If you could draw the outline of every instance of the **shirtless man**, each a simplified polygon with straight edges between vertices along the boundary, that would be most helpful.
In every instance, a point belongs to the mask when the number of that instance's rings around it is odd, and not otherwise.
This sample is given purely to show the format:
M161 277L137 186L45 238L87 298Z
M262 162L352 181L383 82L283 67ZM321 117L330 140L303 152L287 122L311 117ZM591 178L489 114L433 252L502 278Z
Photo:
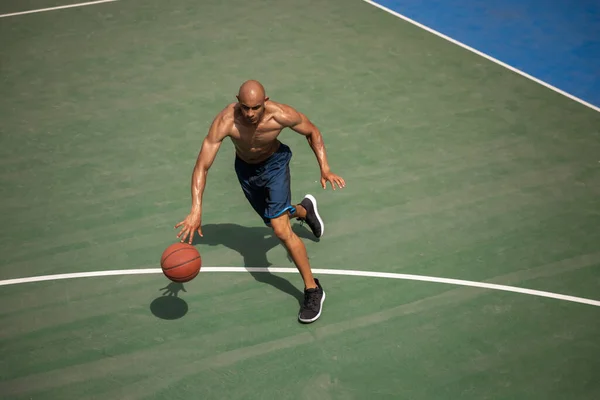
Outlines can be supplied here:
M262 85L258 81L251 80L243 83L237 96L238 102L230 104L215 117L201 147L192 176L191 192L192 196L192 205L190 214L174 228L183 227L177 236L183 243L188 236L190 244L195 232L202 236L201 224L202 200L207 174L224 138L230 137L236 149L235 170L242 189L247 199L266 225L271 227L288 251L303 279L305 298L298 315L299 322L308 323L316 321L320 316L325 294L319 280L313 277L304 242L292 231L290 221L293 217L306 222L316 237L321 237L324 231L324 224L318 212L316 199L308 193L299 204L291 204L290 172L289 165L292 154L290 148L277 139L283 128L289 128L305 136L317 159L321 173L321 185L324 190L329 182L334 190L345 186L345 181L331 171L327 161L325 148L320 131L307 117L290 106L269 100Z

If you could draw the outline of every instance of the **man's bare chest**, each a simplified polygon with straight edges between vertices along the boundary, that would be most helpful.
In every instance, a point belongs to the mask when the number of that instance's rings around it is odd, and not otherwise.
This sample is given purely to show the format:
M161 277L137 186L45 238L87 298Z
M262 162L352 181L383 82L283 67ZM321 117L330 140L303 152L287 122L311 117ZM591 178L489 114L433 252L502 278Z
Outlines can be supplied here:
M270 143L276 139L282 131L282 127L278 124L265 124L254 128L239 125L234 127L231 137L237 141L251 146Z

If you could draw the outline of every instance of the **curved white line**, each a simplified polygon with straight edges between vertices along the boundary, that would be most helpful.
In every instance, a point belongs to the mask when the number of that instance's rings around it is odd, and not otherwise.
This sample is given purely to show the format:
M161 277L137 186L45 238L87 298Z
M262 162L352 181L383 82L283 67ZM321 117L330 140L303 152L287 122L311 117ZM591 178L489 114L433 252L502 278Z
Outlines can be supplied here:
M72 4L61 6L51 7L47 8L31 10L11 13L5 14L0 15L0 18L7 17L22 15L36 13L44 12L77 7L81 7L98 4L119 1L117 0L99 0L83 3Z
M313 269L314 274L370 277L422 281L474 287L518 293L590 305L600 307L600 301L596 300L549 292L510 286L472 281L427 276L407 274L392 273L352 270L322 269ZM48 275L4 280L0 280L0 286L55 280L92 277L143 274L159 274L163 272L161 268L113 270ZM202 267L202 272L261 272L284 273L298 273L296 268L223 267L222 267Z

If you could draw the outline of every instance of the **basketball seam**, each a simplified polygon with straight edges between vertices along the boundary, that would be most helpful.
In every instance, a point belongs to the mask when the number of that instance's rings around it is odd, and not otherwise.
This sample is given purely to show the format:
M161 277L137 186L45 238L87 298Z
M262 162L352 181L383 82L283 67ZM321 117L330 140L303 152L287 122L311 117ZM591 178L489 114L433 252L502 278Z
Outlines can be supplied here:
M169 257L175 253L183 250L187 250L192 249L189 247L184 247L175 250L168 254L162 261L162 263L166 262L166 261Z
M172 280L172 281L179 282L186 282L192 278L198 275L199 271L196 271L191 274L187 276L179 278L171 277L168 278Z
M167 267L162 267L164 271L169 270L182 266L196 260L200 258L200 256L197 256L194 258L179 264L173 266ZM166 259L165 260L166 262Z

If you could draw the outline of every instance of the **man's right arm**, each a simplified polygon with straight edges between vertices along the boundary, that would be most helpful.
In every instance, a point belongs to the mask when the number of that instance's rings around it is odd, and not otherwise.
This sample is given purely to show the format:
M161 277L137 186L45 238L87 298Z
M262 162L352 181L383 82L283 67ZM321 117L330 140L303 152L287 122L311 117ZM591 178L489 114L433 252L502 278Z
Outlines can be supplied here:
M193 170L191 182L191 192L192 202L191 211L185 220L178 223L175 228L183 226L178 236L182 242L186 241L186 238L189 234L189 243L191 243L196 230L202 237L201 225L202 205L202 199L206 183L207 174L215 159L223 140L229 133L228 123L223 117L223 111L213 121L207 135L204 139Z
M220 114L213 122L207 135L204 139L193 170L191 186L192 204L191 213L200 215L202 207L202 199L206 183L207 174L214 161L223 140L226 135L224 128L226 124Z

